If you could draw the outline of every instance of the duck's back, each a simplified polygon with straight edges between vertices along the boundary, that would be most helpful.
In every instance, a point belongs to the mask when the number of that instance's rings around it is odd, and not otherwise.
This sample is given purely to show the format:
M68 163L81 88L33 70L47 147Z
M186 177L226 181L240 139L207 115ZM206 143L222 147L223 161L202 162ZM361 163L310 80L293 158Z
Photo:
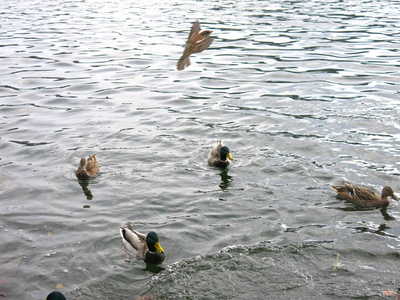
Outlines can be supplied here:
M208 157L208 164L213 165L215 165L219 160L220 162L220 154L222 146L221 142L217 143L215 147L209 152Z
M366 188L356 187L358 186L353 186L354 193L355 193L351 200L350 201L361 207L381 207L389 205L389 201L386 201L373 191Z

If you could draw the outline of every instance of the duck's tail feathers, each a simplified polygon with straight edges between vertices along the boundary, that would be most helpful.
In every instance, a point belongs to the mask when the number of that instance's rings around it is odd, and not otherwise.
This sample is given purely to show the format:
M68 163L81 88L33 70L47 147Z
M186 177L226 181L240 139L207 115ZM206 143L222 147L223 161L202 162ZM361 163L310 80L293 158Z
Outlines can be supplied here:
M191 62L190 61L189 56L182 56L179 60L177 64L177 70L182 70L189 66L190 66Z

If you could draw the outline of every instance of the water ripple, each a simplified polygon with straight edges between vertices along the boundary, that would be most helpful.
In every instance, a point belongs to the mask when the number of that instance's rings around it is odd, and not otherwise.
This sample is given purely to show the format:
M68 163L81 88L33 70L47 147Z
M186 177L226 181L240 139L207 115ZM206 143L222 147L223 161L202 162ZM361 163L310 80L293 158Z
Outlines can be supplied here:
M379 189L388 184L399 194L399 129L400 57L398 49L400 16L398 2L371 0L353 1L325 0L321 2L279 1L201 1L163 2L152 0L139 3L91 0L79 1L5 1L3 5L1 31L0 136L2 239L4 260L1 266L3 273L1 292L14 299L43 298L61 282L68 297L126 299L149 293L161 298L221 299L227 295L237 298L322 298L380 298L383 289L398 289L398 272L393 269L400 248L397 203L391 203L386 211L358 209L336 198L329 187L345 180ZM138 260L127 261L117 228L129 221L140 231L157 230L167 255L165 263L158 268L147 268ZM200 19L202 28L212 30L215 40L208 50L191 56L192 65L180 73L175 70L192 22ZM208 166L205 159L212 146L220 138L230 147L234 161L229 169L222 171ZM74 174L80 159L94 153L99 157L100 177L84 184L77 181Z

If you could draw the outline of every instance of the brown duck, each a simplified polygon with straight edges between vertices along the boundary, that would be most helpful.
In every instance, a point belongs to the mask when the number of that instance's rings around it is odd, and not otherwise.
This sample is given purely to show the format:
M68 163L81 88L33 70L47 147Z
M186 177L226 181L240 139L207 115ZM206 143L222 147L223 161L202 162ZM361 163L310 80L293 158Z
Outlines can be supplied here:
M344 186L332 186L333 190L338 193L339 197L343 199L353 203L361 207L386 207L389 203L389 196L398 202L398 198L395 196L391 187L385 186L382 190L381 196L370 190L366 188L357 187L346 182L344 182Z
M81 157L80 165L76 172L76 176L80 179L90 179L96 177L99 171L96 154L95 156L95 154L86 159Z

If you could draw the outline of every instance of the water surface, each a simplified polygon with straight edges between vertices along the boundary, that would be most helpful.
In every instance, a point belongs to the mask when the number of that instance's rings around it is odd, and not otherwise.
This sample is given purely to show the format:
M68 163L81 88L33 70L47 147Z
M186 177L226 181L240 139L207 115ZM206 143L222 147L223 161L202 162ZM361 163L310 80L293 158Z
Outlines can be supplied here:
M1 255L0 290L10 299L44 299L49 292L58 288L70 299L134 299L147 293L163 299L390 299L381 292L399 289L400 225L399 203L392 202L386 209L360 209L338 200L330 187L345 180L380 191L384 185L391 185L399 197L400 62L399 43L400 6L397 1L238 1L153 1L137 2L86 0L79 1L4 1L0 34L0 107ZM128 223L141 232L157 231L166 254L166 261L159 266L148 266L133 257L127 262L118 227ZM192 24L197 18L205 29L213 30L214 42L209 49L192 57L192 65L180 73L175 67ZM219 138L230 147L234 162L228 170L220 170L206 165L207 153ZM80 158L97 153L100 165L100 176L88 182L79 182L74 175Z

